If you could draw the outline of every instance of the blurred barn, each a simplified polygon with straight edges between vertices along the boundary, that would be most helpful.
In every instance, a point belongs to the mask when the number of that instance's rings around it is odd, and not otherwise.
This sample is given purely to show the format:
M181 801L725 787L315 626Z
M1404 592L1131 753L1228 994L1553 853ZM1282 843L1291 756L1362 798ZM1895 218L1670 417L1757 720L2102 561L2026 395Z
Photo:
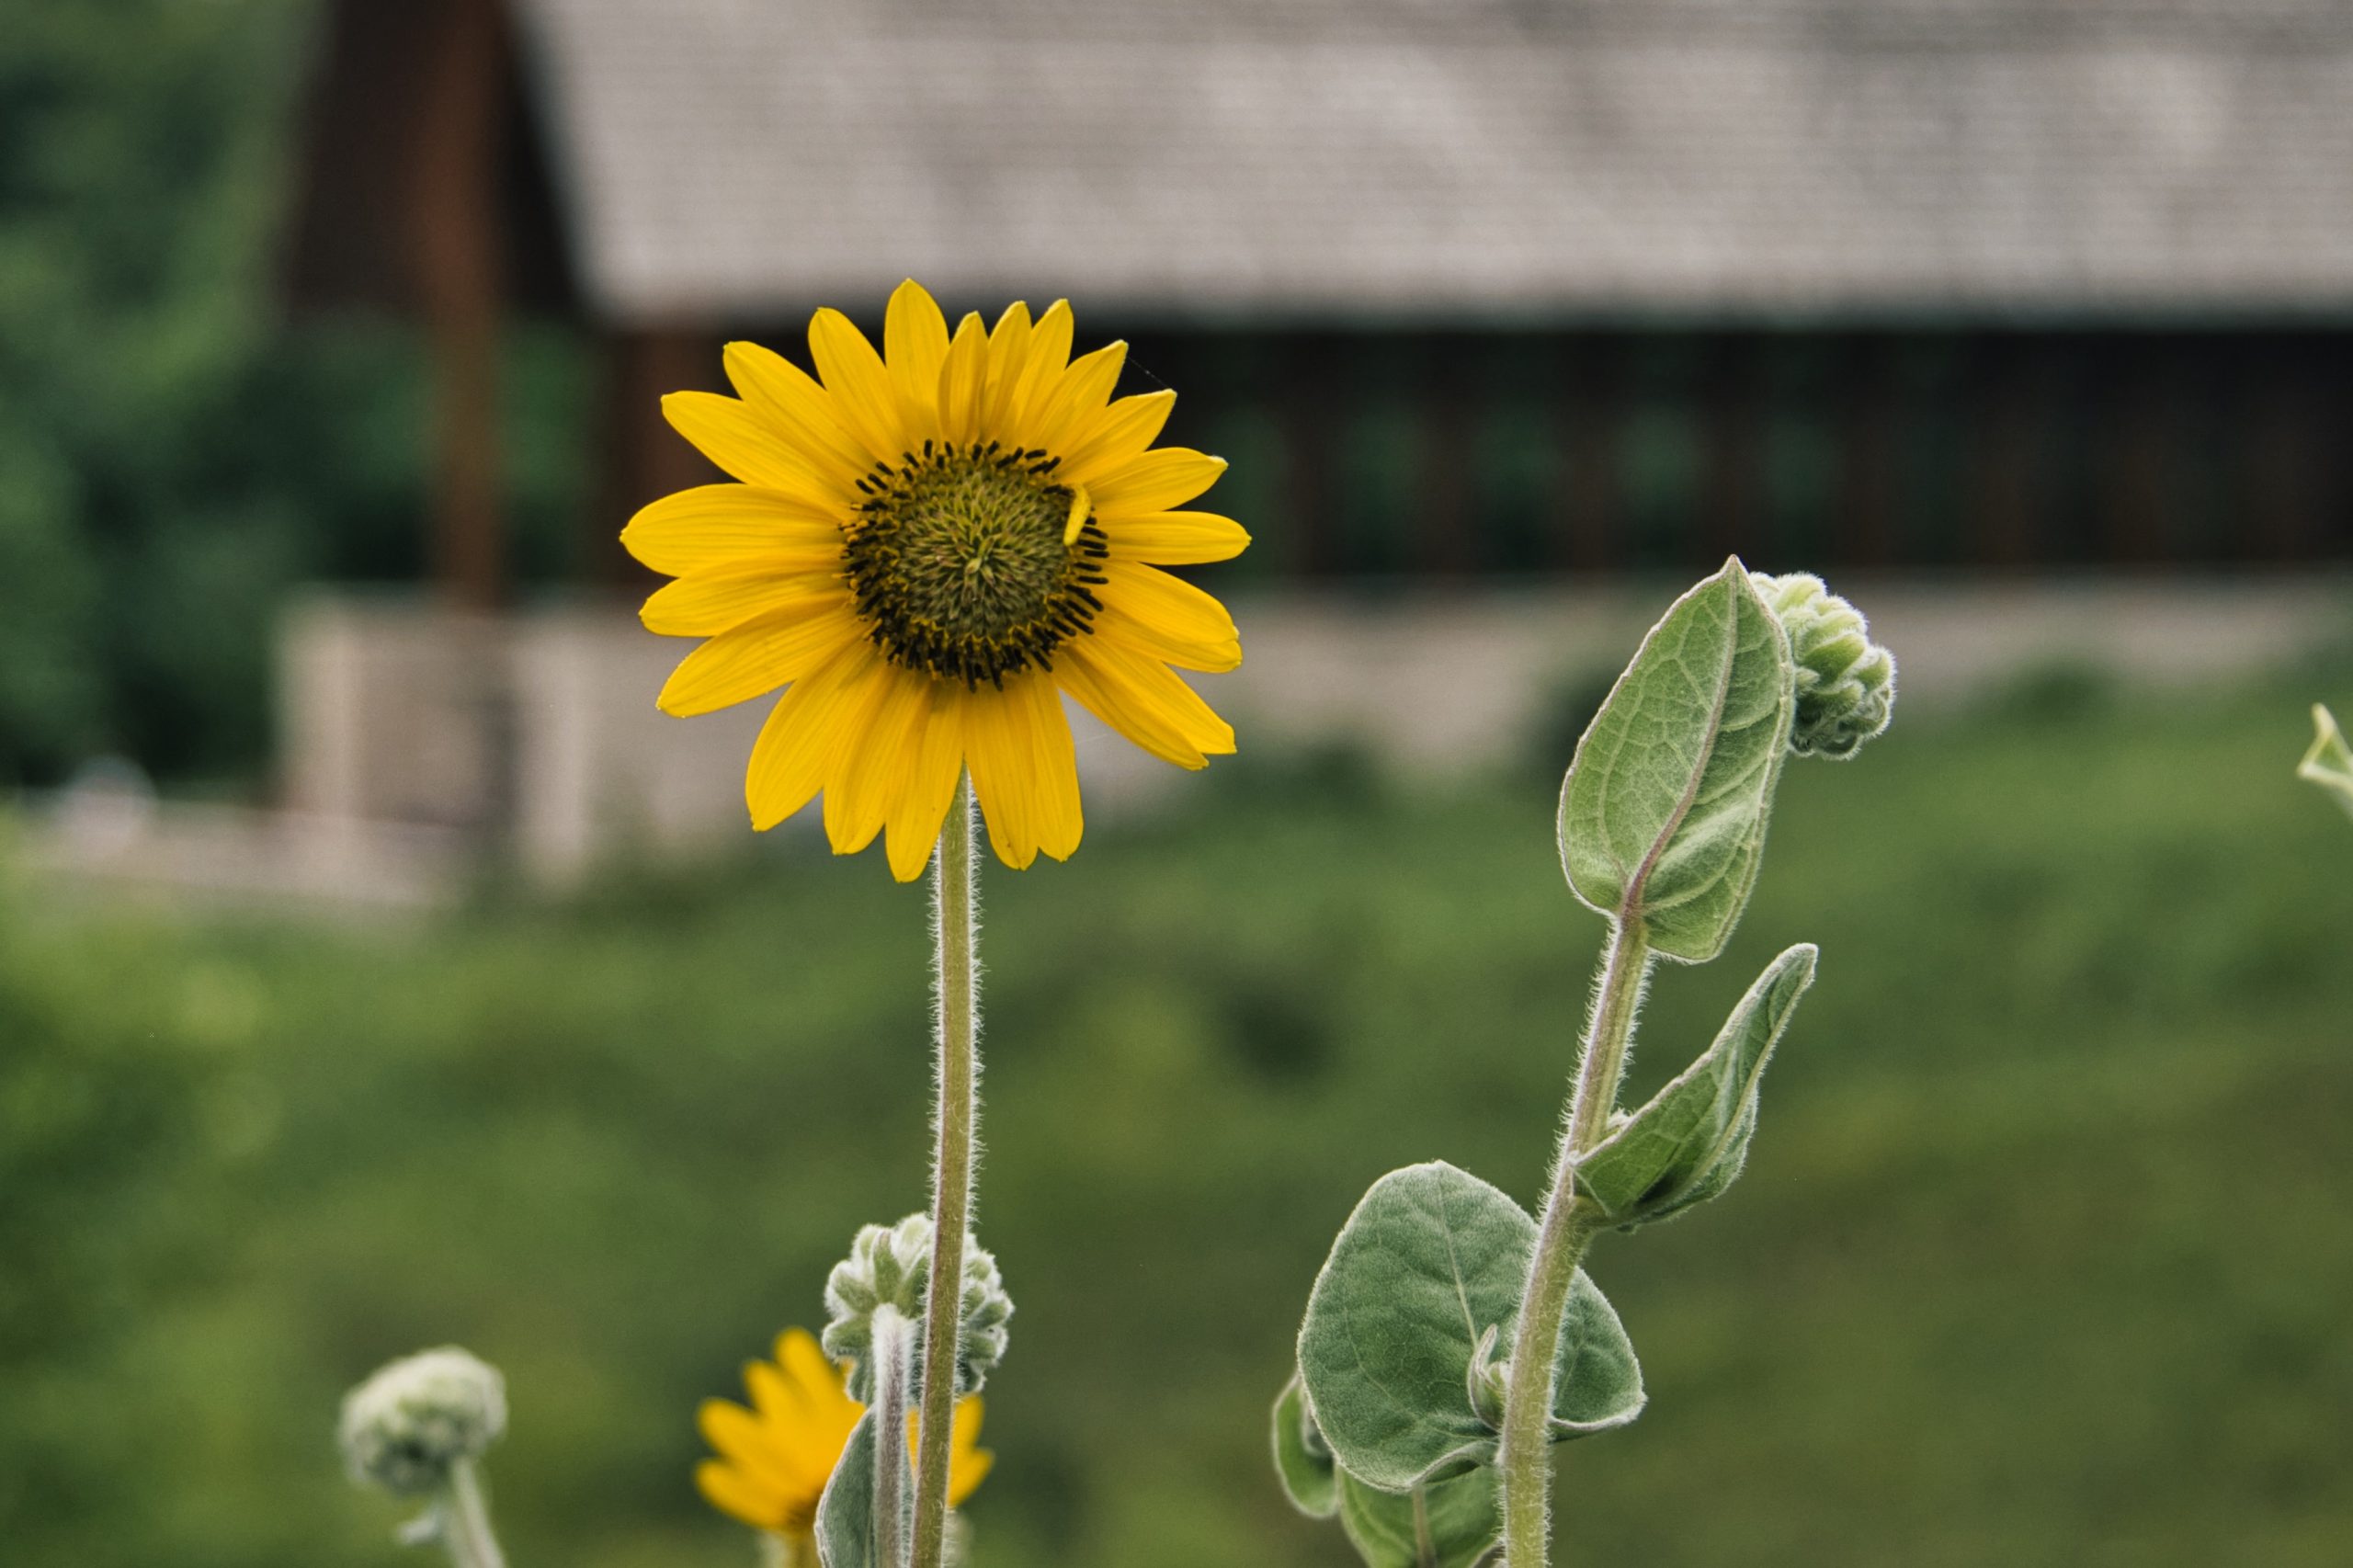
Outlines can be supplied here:
M1215 499L1260 540L1221 585L1387 574L1441 580L1704 566L1732 551L1762 566L2290 565L2346 557L2353 536L2353 6L2337 0L339 0L320 37L286 276L296 308L391 310L430 327L438 397L433 572L452 612L489 612L510 601L498 475L501 324L530 313L569 320L599 344L601 428L580 446L600 480L580 525L614 585L633 581L610 537L637 504L711 473L658 418L663 391L720 386L719 344L747 335L795 351L811 308L834 302L872 321L897 279L917 276L955 312L1069 295L1085 340L1130 339L1131 391L1163 381L1183 392L1171 437L1235 460ZM730 733L665 778L627 779L647 717L586 719L623 664L647 703L670 654L612 612L496 623L494 690L455 667L443 629L346 605L318 606L297 638L290 710L296 799L358 814L517 820L558 859L573 854L620 789L661 833L726 804ZM375 755L406 726L337 722L461 688L489 713L468 756L425 775ZM563 825L537 829L515 767L551 747L571 759ZM1541 659L1540 631L1492 631L1460 658Z

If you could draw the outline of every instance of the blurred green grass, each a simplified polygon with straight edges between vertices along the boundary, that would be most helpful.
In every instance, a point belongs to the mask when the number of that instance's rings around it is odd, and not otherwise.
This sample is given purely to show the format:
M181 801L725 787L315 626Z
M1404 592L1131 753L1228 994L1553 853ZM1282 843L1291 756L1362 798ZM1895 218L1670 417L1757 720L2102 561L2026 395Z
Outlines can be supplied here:
M1824 972L1771 1075L1751 1171L1725 1200L1592 1260L1644 1356L1654 1403L1631 1431L1563 1451L1563 1551L1575 1562L1649 1564L2338 1564L2353 1534L2353 1483L2336 1453L2353 1390L2344 1129L2353 1104L2353 833L2289 771L2307 735L2302 687L2158 701L2058 684L1966 719L1905 724L1853 766L1793 765L1755 905L1723 961L1659 975L1636 1063L1639 1090L1688 1061L1758 967L1789 941L1819 941ZM924 895L801 844L717 869L631 874L556 905L498 896L418 930L252 919L174 921L75 908L17 881L0 914L0 1534L13 1563L241 1568L400 1562L391 1505L341 1482L329 1436L341 1389L392 1354L456 1340L506 1369L516 1416L492 1470L513 1559L593 1568L749 1563L749 1542L692 1496L693 1410L788 1323L817 1324L822 1275L859 1222L904 1214L922 1199L927 1030ZM1188 784L1178 815L1097 837L1070 866L984 877L988 1108L981 1218L1020 1305L1010 1358L991 1389L977 1566L1344 1564L1337 1531L1291 1517L1267 1472L1262 1431L1310 1278L1358 1193L1393 1165L1445 1156L1534 1201L1600 925L1566 895L1551 853L1549 778L1408 797L1349 770L1241 763Z

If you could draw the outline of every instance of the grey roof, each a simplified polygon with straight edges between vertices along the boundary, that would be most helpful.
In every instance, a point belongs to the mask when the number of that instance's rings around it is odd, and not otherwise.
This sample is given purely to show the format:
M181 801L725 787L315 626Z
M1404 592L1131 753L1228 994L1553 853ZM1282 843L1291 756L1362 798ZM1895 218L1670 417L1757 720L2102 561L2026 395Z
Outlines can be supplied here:
M1821 312L2347 312L2353 307L2353 0L517 0L588 289L622 320L736 318L871 299L911 273L956 304L1058 293L1148 313L1247 318Z

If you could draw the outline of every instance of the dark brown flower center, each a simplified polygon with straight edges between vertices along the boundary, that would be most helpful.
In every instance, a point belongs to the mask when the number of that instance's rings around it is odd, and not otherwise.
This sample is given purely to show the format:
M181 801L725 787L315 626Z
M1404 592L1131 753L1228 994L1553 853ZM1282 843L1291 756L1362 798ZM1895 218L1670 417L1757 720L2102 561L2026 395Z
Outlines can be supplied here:
M1075 491L1053 477L1060 461L1040 451L1007 451L997 444L959 448L926 442L921 454L908 453L899 465L879 465L858 485L865 498L845 548L847 574L874 643L900 665L979 687L1031 666L1051 668L1051 653L1063 641L1089 631L1108 543L1090 512L1074 517Z

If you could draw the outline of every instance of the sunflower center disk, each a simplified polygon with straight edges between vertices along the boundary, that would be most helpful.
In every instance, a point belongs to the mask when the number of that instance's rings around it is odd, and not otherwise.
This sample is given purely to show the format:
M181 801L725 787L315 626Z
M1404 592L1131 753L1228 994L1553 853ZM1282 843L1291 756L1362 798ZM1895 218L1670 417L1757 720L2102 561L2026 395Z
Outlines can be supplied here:
M1058 643L1090 630L1107 542L1091 515L1074 536L1070 529L1074 491L1053 478L1059 461L1040 451L1007 451L997 445L955 448L927 442L920 455L909 453L898 466L878 465L858 485L865 498L845 550L848 578L873 641L895 664L978 687L1035 665L1047 669Z

